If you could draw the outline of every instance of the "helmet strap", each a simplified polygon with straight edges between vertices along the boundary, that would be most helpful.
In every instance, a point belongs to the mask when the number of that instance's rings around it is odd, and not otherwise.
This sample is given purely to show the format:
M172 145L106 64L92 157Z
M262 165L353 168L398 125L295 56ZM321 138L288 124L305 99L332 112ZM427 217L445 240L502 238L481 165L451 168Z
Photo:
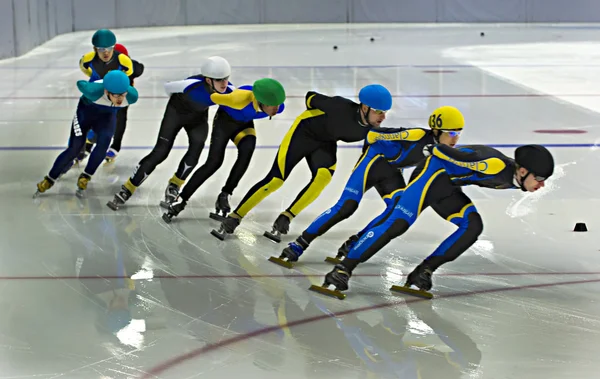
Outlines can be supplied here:
M432 129L433 137L435 143L437 144L441 143L439 141L440 131L438 130L436 135L436 129Z
M519 178L520 185L520 189L524 192L527 192L526 187L525 189L524 183L527 178L531 173L532 172L528 172L526 175L522 176L519 176L518 172L518 168L517 167L517 172L514 174L518 176L518 179Z
M258 105L262 112L266 113L266 112L263 107L265 105L262 103L257 101ZM273 119L271 118L273 117L269 115L269 120Z
M359 109L361 113L364 117L365 121L365 125L363 126L367 126L367 125L372 127L376 127L376 125L374 125L370 124L369 119L369 117L368 119L370 113L371 107L368 107L368 108L365 114L364 112L363 114L362 109L362 103L361 106Z

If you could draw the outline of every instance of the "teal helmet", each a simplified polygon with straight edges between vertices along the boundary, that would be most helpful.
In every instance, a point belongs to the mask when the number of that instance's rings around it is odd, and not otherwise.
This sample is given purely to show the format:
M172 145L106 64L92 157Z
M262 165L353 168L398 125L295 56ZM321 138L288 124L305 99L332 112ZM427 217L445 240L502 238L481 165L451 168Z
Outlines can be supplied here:
M130 85L130 81L128 76L124 72L117 70L112 70L107 73L103 78L104 88L110 93L116 94L120 94L124 93L128 91Z
M95 32L92 38L92 46L99 48L107 48L111 47L115 45L117 41L115 34L111 31L107 29L100 29Z

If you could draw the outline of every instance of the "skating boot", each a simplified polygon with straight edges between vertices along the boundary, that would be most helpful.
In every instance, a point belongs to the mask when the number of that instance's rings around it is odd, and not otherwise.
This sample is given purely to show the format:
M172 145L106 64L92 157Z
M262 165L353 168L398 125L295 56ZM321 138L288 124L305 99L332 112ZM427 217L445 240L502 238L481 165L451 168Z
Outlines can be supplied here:
M279 257L273 257L273 256L268 259L269 261L289 269L293 268L293 263L298 261L299 257L303 254L304 250L303 246L296 242L292 242L284 249Z
M114 211L117 211L120 207L122 205L132 196L132 193L123 185L118 193L114 195L114 199L113 200L108 202L107 206Z
M54 181L47 176L45 176L43 180L37 184L37 190L33 197L35 198L40 195L39 194L43 193L48 190L54 185Z
M117 151L112 148L109 148L106 155L105 160L107 164L110 163L114 162L117 157L118 153Z
M222 241L224 240L226 234L232 234L240 223L241 219L237 217L228 216L222 223L218 231L214 229L211 232L211 234Z
M83 173L79 176L77 183L76 197L82 198L85 196L85 192L88 184L92 177L87 174Z
M331 257L326 257L325 262L336 264L341 263L342 259L346 257L351 249L352 249L353 245L360 239L358 235L353 235L346 241L341 245L335 258Z
M335 265L333 270L326 275L325 280L322 286L311 285L309 290L313 291L329 296L335 297L341 300L345 299L346 295L340 291L345 291L349 289L348 283L351 273L342 263ZM331 285L335 286L335 290L330 290L328 287Z
M169 205L177 199L179 195L179 186L171 182L170 181L165 191L165 200L160 202L160 206L164 208L165 209L169 209Z
M275 221L272 227L272 232L265 231L263 235L273 241L277 243L281 243L281 234L287 234L289 230L289 226L291 221L289 217L283 213L278 216L278 217Z
M228 197L231 195L222 191L218 196L216 201L215 206L216 211L209 214L209 217L217 221L223 222L228 214L231 210L230 203L229 205ZM219 214L221 211L222 215Z
M432 287L432 270L422 264L415 268L408 276L404 286L392 286L389 290L404 293L423 298L430 299L434 297L429 291ZM414 285L419 289L417 290L409 288Z
M174 202L169 205L168 210L167 212L162 215L162 219L167 223L171 222L172 218L178 216L179 213L184 210L187 203L186 201L179 197Z

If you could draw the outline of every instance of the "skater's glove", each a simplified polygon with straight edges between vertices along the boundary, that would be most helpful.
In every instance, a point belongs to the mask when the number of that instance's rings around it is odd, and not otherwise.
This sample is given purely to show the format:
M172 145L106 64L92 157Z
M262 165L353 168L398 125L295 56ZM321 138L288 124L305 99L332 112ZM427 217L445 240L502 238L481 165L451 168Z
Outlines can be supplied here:
M428 157L428 156L432 155L434 146L436 145L432 144L427 144L429 145L425 145L422 151L424 156L424 157Z

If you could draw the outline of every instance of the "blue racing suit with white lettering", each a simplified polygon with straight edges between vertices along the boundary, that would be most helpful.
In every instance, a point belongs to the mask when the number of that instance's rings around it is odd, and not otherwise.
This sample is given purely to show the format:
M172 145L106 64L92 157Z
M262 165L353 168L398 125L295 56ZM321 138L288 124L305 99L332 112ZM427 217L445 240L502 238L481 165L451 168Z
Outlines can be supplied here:
M371 143L367 140L361 156L356 164L341 196L337 203L317 217L303 233L297 242L306 247L315 239L324 234L336 224L351 216L356 210L365 192L374 186L385 203L390 206L393 196L402 191L406 184L402 175L402 169L416 164L424 159L423 148L427 145L434 143L433 131L419 128L404 129L399 127L398 140L379 140ZM379 219L375 219L372 224L378 223Z
M405 233L423 211L429 206L442 217L458 226L457 230L444 241L425 261L432 271L444 263L454 260L475 242L483 229L482 220L473 203L462 191L460 187L470 185L498 189L510 189L519 188L514 184L515 162L497 150L483 145L474 145L464 146L456 149L445 145L434 145L429 148L431 155L417 166L412 175L409 183L401 195L389 217L381 224L365 230L358 242L354 244L343 263L350 271L360 262L364 262L395 238Z

